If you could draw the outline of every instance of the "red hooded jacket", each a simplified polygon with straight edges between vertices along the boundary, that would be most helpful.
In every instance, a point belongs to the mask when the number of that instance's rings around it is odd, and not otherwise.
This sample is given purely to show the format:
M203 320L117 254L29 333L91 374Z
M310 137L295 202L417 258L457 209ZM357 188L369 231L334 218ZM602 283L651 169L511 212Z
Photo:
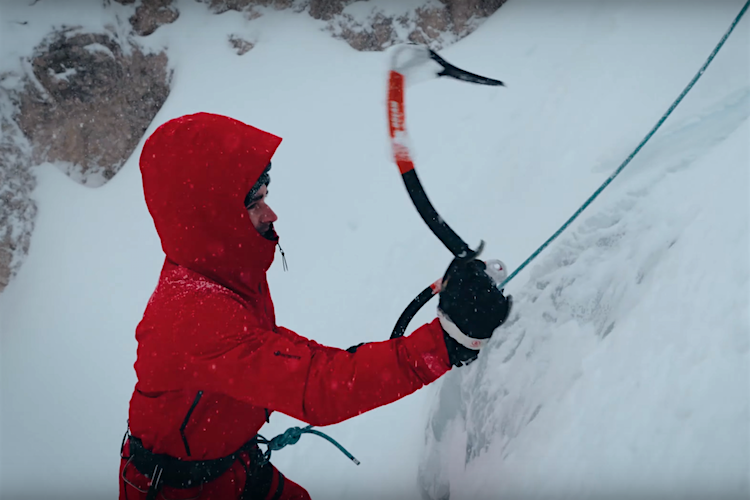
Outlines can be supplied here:
M136 332L138 347L135 368L138 380L130 403L129 420L131 434L141 439L146 449L186 460L205 460L226 456L236 451L259 431L271 411L278 411L316 426L333 424L397 400L436 380L451 367L438 321L423 326L407 337L362 345L353 353L317 344L277 325L265 273L274 259L276 241L267 240L255 230L243 205L244 197L259 178L282 139L227 117L203 113L176 118L159 127L145 143L140 160L146 201L167 256L159 280ZM189 456L179 430L199 391L204 391L184 429L190 452Z

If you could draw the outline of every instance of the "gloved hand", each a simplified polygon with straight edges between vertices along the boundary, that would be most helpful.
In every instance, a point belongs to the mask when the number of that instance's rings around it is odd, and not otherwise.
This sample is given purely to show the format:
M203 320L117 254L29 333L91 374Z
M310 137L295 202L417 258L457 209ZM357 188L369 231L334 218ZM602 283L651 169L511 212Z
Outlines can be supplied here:
M464 262L454 259L444 276L439 299L438 313L451 363L456 367L473 361L496 329L508 319L512 306L512 296L505 297L502 291L497 288L495 282L486 271L486 264L479 260Z

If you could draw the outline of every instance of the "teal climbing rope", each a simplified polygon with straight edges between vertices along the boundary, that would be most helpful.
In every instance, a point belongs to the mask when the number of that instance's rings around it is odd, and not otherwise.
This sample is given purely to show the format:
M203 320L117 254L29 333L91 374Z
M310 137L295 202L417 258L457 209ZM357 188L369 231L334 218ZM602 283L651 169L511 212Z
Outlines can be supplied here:
M700 69L681 93L657 123L629 156L624 161L565 223L512 273L497 287L501 289L531 262L552 242L570 226L578 217L621 172L640 151L667 119L688 93L703 74L723 46L726 41L750 6L750 0L747 0L739 13Z
M256 435L256 441L260 444L267 445L267 450L264 454L264 458L266 462L270 461L272 451L277 451L289 445L296 444L302 435L306 433L319 436L327 440L335 446L352 461L357 465L361 463L342 446L331 437L322 432L312 429L313 426L310 425L303 428L297 427L292 427L288 429L283 433L269 440L260 435Z

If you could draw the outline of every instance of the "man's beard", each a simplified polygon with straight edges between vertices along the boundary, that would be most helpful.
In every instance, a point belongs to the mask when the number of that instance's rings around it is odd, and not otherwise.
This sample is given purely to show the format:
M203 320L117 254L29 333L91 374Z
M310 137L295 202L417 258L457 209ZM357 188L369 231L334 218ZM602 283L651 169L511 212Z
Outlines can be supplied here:
M261 233L259 234L265 238L269 240L274 241L278 240L278 236L275 231L273 224L273 223L269 224L269 225L268 229Z

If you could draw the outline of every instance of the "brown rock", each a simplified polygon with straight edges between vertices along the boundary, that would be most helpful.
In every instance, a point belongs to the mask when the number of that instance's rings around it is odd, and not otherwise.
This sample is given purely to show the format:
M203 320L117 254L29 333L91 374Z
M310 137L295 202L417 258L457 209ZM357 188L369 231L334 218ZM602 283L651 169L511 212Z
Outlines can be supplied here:
M31 161L30 146L15 122L10 119L12 108L8 94L0 88L0 293L4 289L20 267L21 262L28 252L37 211L36 203L31 199L31 193L36 185L36 181L30 169Z
M445 34L454 34L459 39L471 33L481 20L493 14L506 0L442 0L443 6L420 7L415 10L416 19L387 17L378 13L366 27L341 11L351 2L347 0L312 0L310 4L310 16L330 21L329 30L346 41L354 48L361 51L381 51L395 44L409 41L430 46L437 50L441 49ZM413 20L417 24L403 40L403 29L397 31L394 27L400 24L402 28L410 25Z
M38 47L32 61L33 77L29 78L21 95L17 123L33 145L35 159L39 161L64 162L69 165L68 174L82 183L93 186L101 184L112 178L134 150L151 121L169 95L169 79L166 54L145 54L135 46L129 46L125 51L113 37L106 34L72 34L69 30L52 35L51 40Z
M309 11L310 16L316 19L326 20L330 20L335 16L342 13L344 8L355 0L310 0Z
M453 25L452 31L456 34L462 34L467 31L469 21L473 16L478 14L480 0L450 0L445 2Z
M396 42L396 35L393 26L394 21L392 17L387 17L377 13L369 27L357 24L350 18L348 18L349 24L342 27L342 32L340 37L347 41L353 48L359 51L381 51Z
M229 41L236 51L239 56L243 55L253 48L254 44L234 34L229 36Z
M216 13L222 13L231 10L239 11L241 12L249 10L256 6L271 7L280 10L290 8L294 5L294 0L197 0L208 4L212 11Z
M136 10L135 14L129 20L136 33L141 36L147 36L151 34L162 25L174 22L179 16L179 12L176 8L172 6L173 0L143 0Z
M230 10L243 11L251 10L255 6L272 7L279 10L293 8L299 11L306 9L313 18L325 20L330 20L336 15L341 13L345 6L357 0L309 0L301 2L293 0L197 0L203 3L207 3L213 12L218 13L222 13Z
M0 292L2 292L9 282L11 277L11 271L12 253L8 246L9 241L7 243L4 237L0 242Z
M476 20L488 17L494 13L507 0L442 0L446 5L450 13L453 25L452 31L457 35L462 37L467 35L473 30L472 19Z
M449 13L446 8L434 8L436 7L426 8L422 7L416 10L417 20L417 29L413 31L409 36L409 40L415 43L430 45L431 42L439 38L442 34L451 30L452 26L452 21Z
M330 22L327 29L359 51L381 51L394 44L408 41L428 45L435 49L441 49L445 34L455 34L459 39L471 33L481 20L495 12L507 0L441 0L442 6L421 7L415 10L416 18L396 18L379 14L374 15L366 25L343 13L345 7L357 0L197 0L209 5L212 10L217 13L233 10L247 12L256 6L271 6L278 9L294 8L298 11L306 9L311 17ZM403 39L404 28L409 25L416 20L416 27ZM379 2L372 0L371 4L376 8ZM400 24L402 29L394 29ZM255 16L261 15L255 12Z
M499 9L507 0L479 0L480 13L485 17L487 17L491 15Z

